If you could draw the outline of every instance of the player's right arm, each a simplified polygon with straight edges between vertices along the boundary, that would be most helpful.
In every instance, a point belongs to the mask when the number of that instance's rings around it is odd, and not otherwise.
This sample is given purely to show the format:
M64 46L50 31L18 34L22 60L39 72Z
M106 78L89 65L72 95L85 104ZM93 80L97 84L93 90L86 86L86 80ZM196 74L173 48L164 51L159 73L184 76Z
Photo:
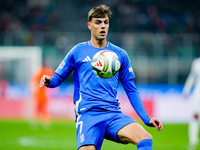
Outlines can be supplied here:
M51 77L47 75L43 75L43 77L42 77L39 85L40 87L41 88L49 84L52 80L52 78Z
M45 86L50 88L54 88L60 85L60 84L66 79L57 73L56 72L53 76L43 75L43 77L41 79L40 84L40 88L44 87Z
M53 88L59 86L69 75L73 70L75 66L74 51L76 50L76 46L72 48L65 57L58 67L55 71L55 74L52 76L45 75L41 78L40 87L47 86L45 87Z

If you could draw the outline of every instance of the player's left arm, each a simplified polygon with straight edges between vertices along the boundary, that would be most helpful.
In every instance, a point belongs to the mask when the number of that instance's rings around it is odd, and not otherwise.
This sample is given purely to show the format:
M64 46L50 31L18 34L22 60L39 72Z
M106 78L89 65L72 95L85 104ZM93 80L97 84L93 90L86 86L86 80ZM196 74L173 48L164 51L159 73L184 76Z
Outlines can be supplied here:
M162 124L160 120L156 118L150 118L147 113L143 105L142 101L140 97L140 95L135 85L134 79L128 79L130 80L122 81L122 83L123 87L130 101L130 102L134 109L142 120L147 126L156 127L158 131L162 129Z
M155 118L151 118L150 123L149 121L149 126L152 127L156 127L157 129L157 131L162 130L163 126L161 121L159 119Z
M155 127L159 130L163 129L162 128L162 124L161 121L156 118L150 118L147 113L143 105L142 101L140 97L140 95L135 85L134 79L135 77L135 75L131 66L130 60L127 53L125 51L121 51L124 52L119 55L121 59L120 58L121 66L119 73L120 79L124 89L129 99L131 104L139 116L146 125Z

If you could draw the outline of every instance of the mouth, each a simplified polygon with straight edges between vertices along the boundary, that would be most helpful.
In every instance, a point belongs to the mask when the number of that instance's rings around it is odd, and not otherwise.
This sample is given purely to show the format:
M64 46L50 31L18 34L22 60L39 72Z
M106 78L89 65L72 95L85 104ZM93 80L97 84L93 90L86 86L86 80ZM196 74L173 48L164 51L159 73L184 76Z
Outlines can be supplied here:
M102 36L103 36L107 33L105 31L101 31L100 34Z

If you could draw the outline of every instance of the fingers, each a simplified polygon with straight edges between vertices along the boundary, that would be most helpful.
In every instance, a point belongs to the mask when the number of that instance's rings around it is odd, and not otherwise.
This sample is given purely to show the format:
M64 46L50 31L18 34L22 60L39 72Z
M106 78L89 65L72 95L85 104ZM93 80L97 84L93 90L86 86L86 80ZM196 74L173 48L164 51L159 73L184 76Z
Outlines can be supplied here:
M40 84L39 85L41 89L44 85L45 81L45 75L41 78Z
M157 128L158 130L158 126L156 122L155 123L155 119L152 119L152 122L153 126Z
M157 128L157 132L158 131L162 130L163 126L161 121L156 118L152 118L150 122L154 125L153 126Z
M51 77L46 75L42 75L44 76L42 77L39 85L40 87L41 88L45 86L50 83L51 79Z
M183 94L184 101L185 100L189 99L188 98L188 95L187 94Z
M163 126L161 122L158 120L158 126L157 131L162 130Z

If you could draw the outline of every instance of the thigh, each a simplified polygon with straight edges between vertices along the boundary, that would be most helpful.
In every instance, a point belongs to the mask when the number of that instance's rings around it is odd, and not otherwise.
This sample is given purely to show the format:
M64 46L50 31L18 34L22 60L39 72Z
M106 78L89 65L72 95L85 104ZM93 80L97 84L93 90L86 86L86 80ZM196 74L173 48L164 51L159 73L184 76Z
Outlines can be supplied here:
M96 150L96 147L93 145L85 145L87 146L83 146L78 149L79 150Z
M91 148L95 146L97 150L99 150L101 147L104 137L106 129L106 121L104 115L103 115L100 113L85 113L77 117L76 127L77 129L77 133L76 137L77 143L77 148L83 149L87 148Z
M194 95L192 98L192 110L193 114L199 114L200 112L200 97L198 97Z
M118 131L129 124L134 123L132 122L137 122L134 119L124 114L120 111L118 112L110 112L106 115L108 115L108 124L105 136L106 139L114 141L120 143L124 143L126 142L119 141L118 137L117 136Z
M136 145L138 142L144 139L152 139L152 137L140 124L136 123L133 123L129 124L125 126L121 129L118 131L117 135L119 140L126 143L131 143Z

